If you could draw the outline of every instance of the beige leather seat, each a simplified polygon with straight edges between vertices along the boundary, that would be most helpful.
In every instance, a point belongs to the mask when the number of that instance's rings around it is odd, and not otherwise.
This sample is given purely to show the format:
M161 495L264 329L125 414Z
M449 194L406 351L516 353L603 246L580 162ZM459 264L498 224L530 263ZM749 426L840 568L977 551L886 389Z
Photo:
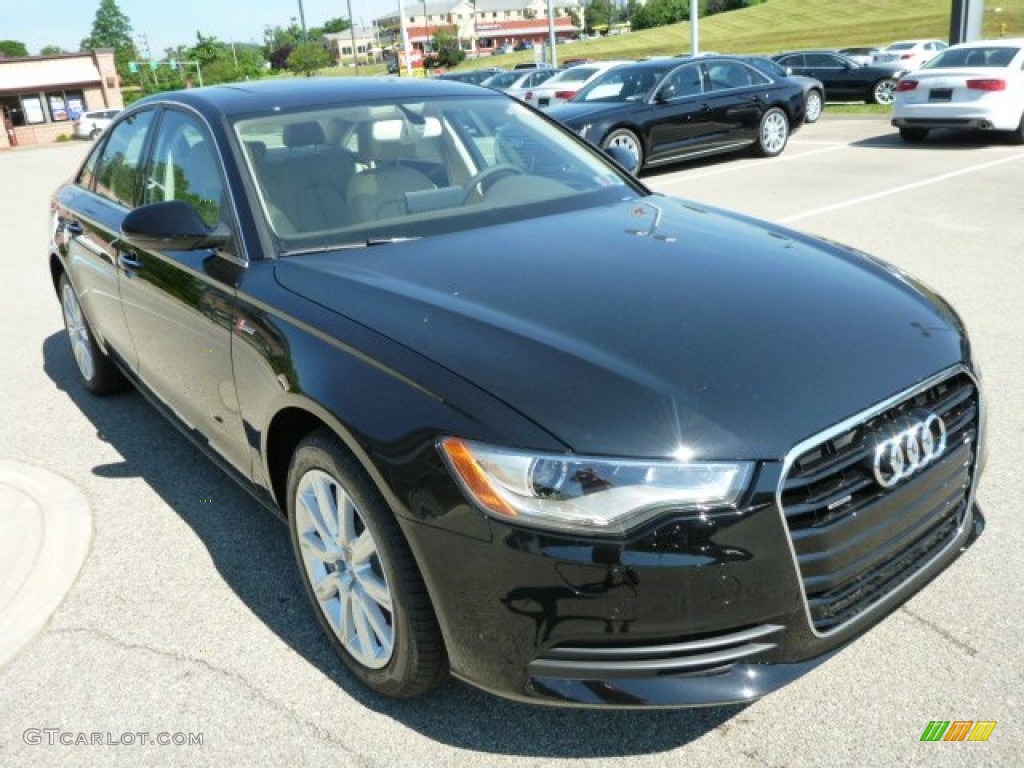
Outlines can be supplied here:
M405 199L406 193L436 188L426 175L412 167L402 164L402 160L415 157L415 145L402 131L402 121L396 120L362 123L358 129L358 161L369 167L350 178L347 195L350 210L355 221L366 222L408 214Z
M285 152L274 154L268 153L258 166L257 173L262 178L265 193L273 224L280 234L308 233L347 226L353 219L346 199L347 185L355 170L355 162L348 154L327 144L322 126L315 121L287 124L283 130L283 142L287 148Z

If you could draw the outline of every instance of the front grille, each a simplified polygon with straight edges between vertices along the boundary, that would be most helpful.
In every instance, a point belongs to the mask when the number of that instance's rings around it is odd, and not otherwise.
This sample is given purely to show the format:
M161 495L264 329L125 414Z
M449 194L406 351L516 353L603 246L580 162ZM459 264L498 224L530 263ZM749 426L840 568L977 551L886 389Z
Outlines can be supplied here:
M795 552L813 628L825 635L865 612L909 579L956 537L967 510L976 458L980 407L977 389L970 375L960 372L911 394L891 406L804 445L790 464L781 486L781 503ZM941 418L946 428L945 452L904 479L885 487L877 480L873 465L876 442L931 413Z
M614 678L719 674L727 671L732 665L775 648L777 644L769 638L783 629L777 625L760 625L734 630L728 633L687 638L655 645L561 645L550 649L529 665L530 675L537 677L604 680Z

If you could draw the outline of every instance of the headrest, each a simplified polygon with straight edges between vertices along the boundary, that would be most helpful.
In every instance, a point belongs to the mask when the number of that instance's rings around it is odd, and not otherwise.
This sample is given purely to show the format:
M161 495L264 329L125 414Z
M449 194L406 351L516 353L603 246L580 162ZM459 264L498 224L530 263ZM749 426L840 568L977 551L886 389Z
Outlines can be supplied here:
M311 121L300 123L288 124L284 125L283 138L284 144L290 148L296 148L309 146L322 145L326 143L325 136L322 126L317 122Z

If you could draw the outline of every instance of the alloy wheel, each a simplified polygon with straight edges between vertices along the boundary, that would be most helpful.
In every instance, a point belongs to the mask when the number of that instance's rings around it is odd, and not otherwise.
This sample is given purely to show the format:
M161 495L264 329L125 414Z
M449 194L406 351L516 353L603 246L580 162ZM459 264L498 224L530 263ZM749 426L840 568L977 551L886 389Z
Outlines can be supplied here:
M766 115L761 126L761 145L765 154L770 156L775 155L784 150L788 137L788 124L785 115L780 111L775 110Z
M96 369L88 327L76 295L70 284L65 282L63 288L61 300L63 313L66 328L76 362L83 378L88 382L94 378Z
M298 482L295 499L295 522L301 559L320 610L345 650L359 663L371 669L379 669L387 665L394 652L395 640L392 593L382 566L377 545L352 499L336 479L326 472L317 469L306 472Z

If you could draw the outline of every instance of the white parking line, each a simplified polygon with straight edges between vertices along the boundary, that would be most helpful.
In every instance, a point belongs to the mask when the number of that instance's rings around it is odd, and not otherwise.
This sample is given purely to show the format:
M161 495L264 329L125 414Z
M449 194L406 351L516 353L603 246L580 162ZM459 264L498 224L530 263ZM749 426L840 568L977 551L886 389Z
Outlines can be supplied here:
M936 176L871 194L795 214L779 219L779 223L788 224L819 215L854 206L911 190L936 184L961 176L970 174L1010 162L1024 159L1024 151L1007 157Z
M822 154L850 148L849 143L836 143L823 148L801 153L791 153L775 158L768 163L763 159L750 160L746 162L726 166L703 172L689 174L676 178L664 180L657 180L657 186L666 186L690 181L694 179L699 179L762 167L773 167L777 164L793 161Z

